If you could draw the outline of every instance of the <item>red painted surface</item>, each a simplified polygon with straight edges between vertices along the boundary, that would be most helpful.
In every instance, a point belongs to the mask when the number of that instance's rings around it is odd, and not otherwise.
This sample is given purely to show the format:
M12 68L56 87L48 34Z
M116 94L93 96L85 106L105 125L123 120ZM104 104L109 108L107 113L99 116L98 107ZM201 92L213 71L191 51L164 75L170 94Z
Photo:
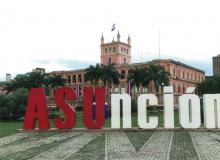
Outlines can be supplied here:
M74 90L72 88L68 87L64 87L62 88L58 88L55 93L55 102L57 105L62 111L65 115L65 117L64 119L58 116L55 116L54 120L54 124L56 128L61 129L70 129L75 127L76 121L76 114L72 107L65 101L68 100L75 100L76 98L76 94Z
M92 106L93 104L93 91L92 87L85 87L83 88L84 96L84 105L83 109L84 117L84 124L86 128L95 129L102 128L104 125L105 121L104 112L105 94L105 88L103 87L96 87L95 90L96 109L95 110L95 120L93 120Z
M30 130L35 128L35 124L37 120L38 121L38 125L40 130L46 130L50 128L49 120L48 115L47 105L45 93L43 88L32 88L29 94L28 98L28 102L27 106L26 111L23 128L25 130Z

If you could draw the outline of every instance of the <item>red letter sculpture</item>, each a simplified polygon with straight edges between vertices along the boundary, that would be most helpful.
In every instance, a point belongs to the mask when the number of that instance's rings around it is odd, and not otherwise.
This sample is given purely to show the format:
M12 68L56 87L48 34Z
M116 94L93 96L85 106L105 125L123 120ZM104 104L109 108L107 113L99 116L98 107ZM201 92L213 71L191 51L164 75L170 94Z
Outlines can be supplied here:
M34 129L35 125L35 121L38 120L38 125L40 130L46 130L50 128L50 126L48 116L47 104L45 96L45 93L43 88L32 88L30 92L29 91L28 102L25 117L24 122L23 129L26 130Z
M58 88L55 92L55 101L56 103L64 113L66 117L66 119L65 120L58 116L57 115L54 119L54 124L56 128L61 129L69 129L75 127L76 119L75 111L73 109L66 101L67 100L74 100L76 99L76 95L73 89L68 87L64 87L62 88Z
M96 87L95 90L96 105L94 111L92 107L93 103L93 91L92 87L85 87L83 88L84 98L84 110L83 108L84 114L84 123L85 127L92 129L97 129L103 127L105 122L104 112L105 94L105 88L103 87ZM97 119L93 121L93 112L95 112L95 119Z

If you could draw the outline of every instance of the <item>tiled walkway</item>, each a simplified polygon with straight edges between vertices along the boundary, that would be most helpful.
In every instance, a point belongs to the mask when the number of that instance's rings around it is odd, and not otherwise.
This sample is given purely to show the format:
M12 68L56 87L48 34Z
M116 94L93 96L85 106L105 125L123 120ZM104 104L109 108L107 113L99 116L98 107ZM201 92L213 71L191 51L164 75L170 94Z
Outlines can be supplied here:
M20 133L9 136L8 137L0 138L0 159L4 160L11 159L9 160L16 159L18 160L27 159L39 160L48 159L54 160L59 159L67 159L82 160L86 159L91 160L95 159L100 160L116 159L127 160L140 160L144 159L149 160L204 160L215 160L220 159L220 132L190 131L182 131L110 131L106 132L102 131L96 132L64 132L24 133Z

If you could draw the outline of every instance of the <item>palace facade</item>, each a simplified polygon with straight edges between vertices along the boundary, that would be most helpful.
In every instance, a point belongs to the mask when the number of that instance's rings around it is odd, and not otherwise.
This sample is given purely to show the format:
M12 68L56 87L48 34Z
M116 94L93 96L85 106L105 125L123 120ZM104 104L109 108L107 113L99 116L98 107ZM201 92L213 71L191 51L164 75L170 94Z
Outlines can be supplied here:
M129 69L139 67L146 68L150 64L156 64L160 65L164 67L166 71L170 73L169 80L169 86L173 86L174 92L174 97L175 105L178 106L178 97L184 93L187 87L191 87L193 86L197 87L199 83L201 83L205 78L205 72L199 69L177 61L170 59L158 59L141 63L131 63L131 39L129 35L127 39L127 43L121 41L120 39L121 37L119 32L117 35L117 40L107 43L104 42L104 36L102 35L101 39L101 43L100 47L101 51L100 57L101 59L100 63L102 64L115 63L117 70L121 75L120 84L111 86L111 93L128 93L128 84L127 77ZM59 71L54 71L48 74L51 75L61 75L66 81L65 85L71 87L79 93L79 97L83 97L83 93L82 86L87 86L91 83L85 81L84 74L85 76L85 69L77 69L79 70ZM140 86L140 93L156 93L155 88L152 81L147 88ZM162 92L161 87L157 95L159 100L159 104L162 105L163 103ZM131 95L136 95L138 90L137 88L133 87L131 91ZM51 92L51 98L53 98L53 92ZM197 89L195 92L197 93Z

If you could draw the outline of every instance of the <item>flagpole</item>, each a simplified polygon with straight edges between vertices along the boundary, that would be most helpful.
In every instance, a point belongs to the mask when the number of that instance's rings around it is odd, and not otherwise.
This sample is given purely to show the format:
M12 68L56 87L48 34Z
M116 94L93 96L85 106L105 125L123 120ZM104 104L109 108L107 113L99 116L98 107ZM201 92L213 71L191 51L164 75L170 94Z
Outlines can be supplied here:
M159 41L158 47L159 51L159 59L160 61L160 56L161 58L160 53L160 30L158 31Z

